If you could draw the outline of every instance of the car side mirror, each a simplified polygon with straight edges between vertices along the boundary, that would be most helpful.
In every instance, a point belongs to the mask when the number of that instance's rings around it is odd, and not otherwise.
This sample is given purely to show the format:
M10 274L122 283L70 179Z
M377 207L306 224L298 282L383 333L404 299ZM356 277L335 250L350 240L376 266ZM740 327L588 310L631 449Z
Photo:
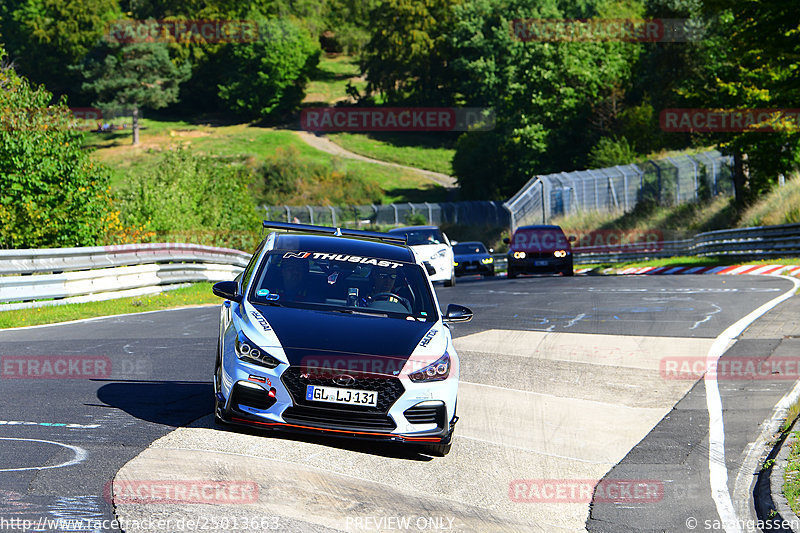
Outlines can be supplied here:
M468 322L473 318L473 314L471 310L464 306L456 304L449 304L443 319L445 323Z
M507 238L503 238L503 243L508 244L510 244L510 238L506 237Z
M426 271L428 275L432 275L436 274L435 266L434 268L430 263L426 261L426 262L423 263L425 267Z
M240 303L242 300L242 295L238 293L238 283L235 281L222 281L214 284L212 289L214 294L217 296Z
M569 241L571 242L575 242L577 239L578 238L574 235L570 235L569 237Z

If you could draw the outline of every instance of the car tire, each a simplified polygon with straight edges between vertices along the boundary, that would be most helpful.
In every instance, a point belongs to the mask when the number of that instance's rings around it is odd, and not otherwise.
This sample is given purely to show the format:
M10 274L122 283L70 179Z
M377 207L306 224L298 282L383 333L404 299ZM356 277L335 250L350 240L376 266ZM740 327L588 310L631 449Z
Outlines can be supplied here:
M444 284L447 287L451 287L455 285L456 283L456 278L454 270L451 274L451 275L450 279L445 281Z
M495 273L493 269L492 271L484 273L482 275L484 278L493 277L495 276Z
M518 273L514 270L509 269L507 275L507 276L509 279L513 279L517 277L518 275Z

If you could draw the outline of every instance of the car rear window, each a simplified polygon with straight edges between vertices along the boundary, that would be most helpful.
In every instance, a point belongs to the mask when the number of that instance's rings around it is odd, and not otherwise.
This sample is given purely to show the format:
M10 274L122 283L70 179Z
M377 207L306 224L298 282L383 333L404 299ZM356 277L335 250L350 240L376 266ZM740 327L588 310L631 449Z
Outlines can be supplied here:
M457 244L453 246L453 250L455 254L478 254L487 253L485 248L483 244L468 244Z
M409 246L433 244L440 244L444 243L444 239L441 233L438 229L422 229L420 230L399 231L391 233L404 233L407 237L407 243Z
M550 252L562 249L569 249L570 246L563 232L560 228L544 228L540 229L520 229L515 232L511 245L512 251L541 252Z

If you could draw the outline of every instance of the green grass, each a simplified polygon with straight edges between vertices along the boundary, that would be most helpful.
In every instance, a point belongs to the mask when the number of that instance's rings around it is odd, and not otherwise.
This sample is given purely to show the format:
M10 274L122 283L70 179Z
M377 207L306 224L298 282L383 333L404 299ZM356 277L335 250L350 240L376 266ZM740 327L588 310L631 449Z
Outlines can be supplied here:
M369 134L335 133L328 136L331 140L349 151L372 158L450 175L454 174L451 163L455 152L453 145L455 139L447 136L439 136L434 133L425 134L417 133L375 133Z
M160 151L174 148L180 145L187 145L205 154L234 159L249 165L255 166L272 156L279 147L295 147L304 160L325 164L340 171L353 171L376 183L383 191L382 203L404 202L443 201L447 194L444 188L412 171L365 162L340 158L315 149L303 142L294 132L244 124L213 126L209 124L191 124L187 122L163 121L144 118L143 123L146 127L141 133L139 146L135 147L130 144L130 133L87 133L85 147L94 149L93 158L108 165L112 170L112 188L116 188L136 173L147 172L148 167L156 163Z
M158 294L138 296L97 302L78 303L0 312L0 328L12 328L26 326L56 323L87 318L148 311L194 305L217 303L221 302L220 298L213 295L210 283L197 283L190 286Z
M357 61L354 57L343 55L332 57L323 55L317 68L306 88L306 94L303 105L331 105L340 100L347 98L346 87L349 80L359 91L363 91L367 84L365 80L361 78Z

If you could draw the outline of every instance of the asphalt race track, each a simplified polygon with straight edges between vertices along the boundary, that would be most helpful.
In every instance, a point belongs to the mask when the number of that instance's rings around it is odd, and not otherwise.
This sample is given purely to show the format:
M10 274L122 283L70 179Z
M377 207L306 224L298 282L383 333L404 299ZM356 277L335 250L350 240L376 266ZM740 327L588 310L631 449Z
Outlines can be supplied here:
M709 444L709 385L696 376L670 373L671 364L705 361L717 337L738 320L793 288L791 280L766 276L579 276L572 278L464 279L452 288L437 287L442 309L450 302L467 305L476 312L473 322L452 327L462 362L456 437L451 454L438 459L401 446L220 428L213 424L211 379L218 321L217 306L113 317L77 323L0 332L0 531L22 530L2 520L33 520L38 531L110 531L114 529L40 525L44 519L126 520L126 531L585 531L690 531L686 519L707 520L721 520L711 486L724 486L738 514L747 507L749 448L778 401L794 387L797 376L774 374L754 379L718 377L724 427L723 457ZM109 486L115 480L129 483L234 481L252 490L244 500L209 503L140 503L118 499L112 507ZM796 298L790 298L749 327L723 357L798 357L800 345ZM195 519L194 530L178 520ZM172 520L167 528L154 519Z

